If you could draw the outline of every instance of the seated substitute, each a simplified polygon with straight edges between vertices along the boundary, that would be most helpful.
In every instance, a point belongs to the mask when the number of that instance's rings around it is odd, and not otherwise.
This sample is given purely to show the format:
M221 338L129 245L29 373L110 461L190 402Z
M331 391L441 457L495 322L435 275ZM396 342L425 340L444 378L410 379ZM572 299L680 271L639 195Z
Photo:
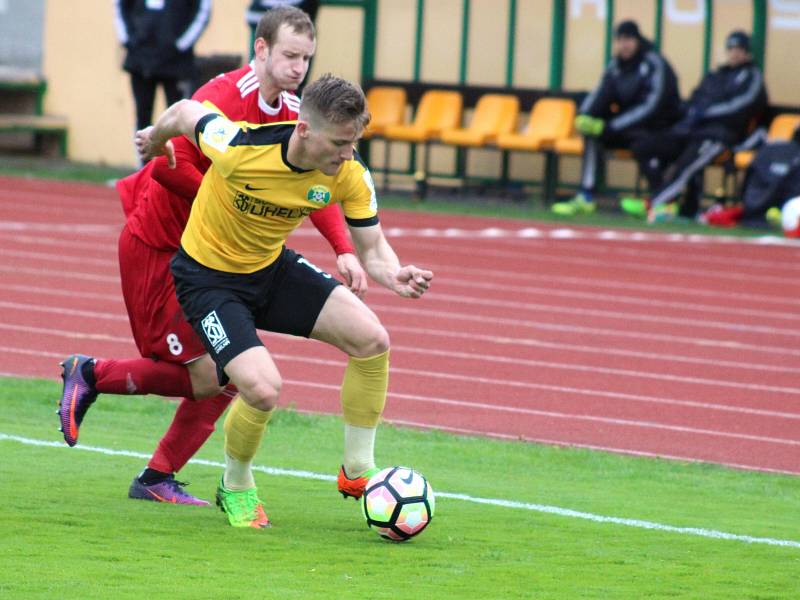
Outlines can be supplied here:
M743 141L762 115L767 105L767 96L762 73L752 60L749 35L742 31L732 31L726 39L726 63L705 76L690 97L683 118L667 132L651 136L637 142L632 149L648 182L651 195L650 201L632 201L622 207L626 212L642 215L647 213L649 222L671 220L677 217L696 218L702 191L702 174L705 167ZM678 198L685 192L684 198L678 207Z
M240 393L225 419L225 469L216 497L232 526L262 528L270 526L250 468L280 393L281 377L271 355L257 335L257 329L309 337L334 345L348 356L341 393L345 425L345 468L339 469L340 491L359 497L374 467L374 436L385 404L388 381L389 336L375 314L353 293L284 245L287 237L309 213L335 201L341 203L359 256L371 279L404 297L418 298L428 289L434 273L410 265L402 266L382 232L377 215L377 202L371 176L353 147L369 120L364 94L358 86L328 74L305 88L298 122L254 127L236 124L196 102L184 100L170 107L153 126L137 133L137 145L142 160L173 152L169 138L179 135L194 136L201 151L213 162L205 175L171 268L180 305L215 363L219 384L234 383ZM351 483L343 490L342 479Z
M751 227L781 227L781 209L787 201L800 195L800 127L797 127L790 141L777 141L766 144L758 150L754 159L747 169L741 192L741 202L734 206L727 207L715 205L703 214L702 221L710 225L721 227L732 227L740 224Z
M594 194L598 169L604 148L628 148L642 137L665 130L679 118L681 104L676 76L670 64L654 48L651 42L642 36L636 23L628 19L618 24L614 36L614 56L605 71L598 87L587 96L582 103L575 121L575 127L584 139L580 192L570 200L553 204L552 211L563 216L592 213L595 209Z

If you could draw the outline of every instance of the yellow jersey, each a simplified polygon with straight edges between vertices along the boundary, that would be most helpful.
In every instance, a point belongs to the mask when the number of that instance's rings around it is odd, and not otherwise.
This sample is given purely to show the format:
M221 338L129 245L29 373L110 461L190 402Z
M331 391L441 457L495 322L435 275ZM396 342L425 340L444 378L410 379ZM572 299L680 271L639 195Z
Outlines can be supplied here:
M181 240L182 247L192 258L209 268L232 273L251 273L267 266L277 259L288 236L310 213L334 202L341 202L348 225L367 226L377 224L377 203L374 186L370 173L358 155L342 164L336 175L328 176L317 170L302 170L290 164L287 159L288 141L295 127L295 121L257 126L245 123L233 123L221 115L209 114L198 121L195 133L197 146L212 162L201 183Z

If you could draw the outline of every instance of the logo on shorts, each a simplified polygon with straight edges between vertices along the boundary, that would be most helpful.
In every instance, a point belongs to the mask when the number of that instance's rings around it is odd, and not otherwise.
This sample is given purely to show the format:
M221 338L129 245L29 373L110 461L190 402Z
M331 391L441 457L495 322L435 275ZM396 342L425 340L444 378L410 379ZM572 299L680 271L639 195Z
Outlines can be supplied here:
M307 200L325 205L329 203L331 196L330 190L326 187L322 185L314 185L307 191Z
M211 311L201 322L201 326L206 337L212 347L217 354L230 343L229 339L215 311Z

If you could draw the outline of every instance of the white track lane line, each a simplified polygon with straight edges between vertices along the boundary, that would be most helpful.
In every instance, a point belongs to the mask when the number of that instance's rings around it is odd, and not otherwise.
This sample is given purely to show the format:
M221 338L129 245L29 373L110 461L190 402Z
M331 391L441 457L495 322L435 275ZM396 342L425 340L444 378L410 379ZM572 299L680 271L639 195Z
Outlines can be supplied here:
M526 329L582 335L596 335L637 340L647 340L671 343L682 343L707 348L719 347L729 350L743 350L782 355L800 356L800 349L787 346L766 345L699 337L631 331L630 328L622 329L615 329L547 323L516 318L494 317L490 321L518 329ZM478 315L418 308L409 308L398 306L382 305L371 301L368 306L377 312L392 314L402 314L422 320L457 320L472 323L486 324L487 318Z
M748 415L756 417L795 420L800 420L800 407L796 412L769 410L756 407L738 406L628 393L555 385L527 383L526 388L557 393L625 402L684 407L702 410ZM523 412L528 409L492 403L480 403L426 395L401 393L389 391L389 398L439 404L454 404L466 408L505 412ZM62 359L66 354L42 350L0 346L0 352L11 354L52 358L56 361ZM130 339L102 334L79 334L74 339L110 342L131 347L133 343ZM327 390L337 394L340 389L339 383L317 383L285 379L286 383ZM305 355L285 355L281 357L290 362L303 363L309 360ZM6 374L11 377L28 378L23 374ZM405 369L397 372L417 372Z
M700 365L766 373L797 374L797 368L793 366L782 367L767 363L743 362L728 360L707 359L700 357L648 352L611 348L607 346L591 346L541 341L529 338L516 338L505 336L484 335L475 333L440 329L415 327L404 325L401 333L455 340L479 341L489 344L499 345L508 348L512 347L545 349L623 357L638 360L644 359L657 360L662 366L667 363L680 363L694 366ZM103 334L96 334L65 330L49 327L39 327L0 321L0 330L24 332L31 334L72 339L92 339L120 343L127 343L131 341L128 337ZM106 300L118 300L102 295L94 295L86 293L83 297Z
M800 541L730 533L701 527L681 527L650 521L594 514L561 507L503 499L478 497L460 493L436 491L437 498L462 501L496 507L548 514L560 517L584 520L598 523L622 526L674 534L754 544L794 548L800 549ZM77 446L68 449L63 443L29 438L0 432L0 441L8 442L72 452L81 451L101 454L108 456L118 456L146 460L150 458L149 454L127 450L117 450L93 446ZM254 465L252 470L272 476L308 479L329 483L335 481L335 476L302 470L286 469ZM224 463L198 459L190 459L191 464L220 469L224 469Z
M800 440L707 429L685 426L664 424L653 421L616 418L585 414L568 413L511 406L504 406L493 403L484 403L423 396L406 395L405 399L445 406L453 406L477 410L486 410L568 421L595 423L639 429L666 431L704 437L714 437L789 447L800 446ZM418 377L426 377L449 380L488 384L499 387L503 386L521 389L538 389L549 386L513 381L474 377L394 367L392 371L396 374L402 373ZM273 352L272 356L279 361L289 361L320 366L332 366L342 370L345 365L342 361L309 358ZM63 358L63 354L11 348L0 345L0 353L5 352L34 356L45 356L55 359ZM436 428L432 424L427 427Z
M582 278L554 275L537 275L533 273L522 273L514 271L506 271L500 268L493 270L446 266L444 271L451 274L459 273L473 280L478 276L488 285L495 285L492 280L507 278L516 282L535 281L547 283L551 289L558 283L578 285L593 290L608 288L618 292L622 290L640 291L672 296L676 295L684 295L705 297L717 301L715 306L719 306L719 301L724 300L726 304L735 299L759 305L772 304L800 305L800 297L789 295L783 298L772 295L733 292L714 290L703 290L698 288L649 284L637 284L614 279L593 280ZM26 243L39 247L46 245L71 249L90 250L94 253L112 256L116 253L116 243L101 244L77 241L73 238L61 240L31 236L7 235L0 231L0 237L19 243ZM331 259L329 252L303 251L307 257L312 257L319 262Z

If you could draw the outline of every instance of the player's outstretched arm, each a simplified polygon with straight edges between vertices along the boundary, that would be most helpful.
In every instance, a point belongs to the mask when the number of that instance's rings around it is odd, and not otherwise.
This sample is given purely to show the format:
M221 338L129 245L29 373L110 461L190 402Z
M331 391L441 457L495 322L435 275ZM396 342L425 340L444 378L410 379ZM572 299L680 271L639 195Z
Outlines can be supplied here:
M348 237L341 209L338 204L331 204L310 214L310 219L318 230L327 240L337 255L336 264L339 272L348 288L361 299L365 296L368 286L367 275L355 255L355 250Z
M204 173L208 169L210 162L193 143L183 136L179 136L172 139L176 164L175 168L170 168L166 157L158 157L154 161L151 177L167 190L183 198L189 202L193 201L201 184Z
M403 297L420 298L428 289L433 277L433 271L421 269L413 265L401 265L397 256L384 236L380 225L365 227L351 227L350 231L361 261L369 275L373 280Z
M190 139L194 138L194 130L197 123L201 118L212 111L198 102L190 100L180 100L168 108L158 119L154 125L136 132L135 143L140 159L144 162L161 155L166 155L171 168L175 163L174 148L169 138L184 135Z

